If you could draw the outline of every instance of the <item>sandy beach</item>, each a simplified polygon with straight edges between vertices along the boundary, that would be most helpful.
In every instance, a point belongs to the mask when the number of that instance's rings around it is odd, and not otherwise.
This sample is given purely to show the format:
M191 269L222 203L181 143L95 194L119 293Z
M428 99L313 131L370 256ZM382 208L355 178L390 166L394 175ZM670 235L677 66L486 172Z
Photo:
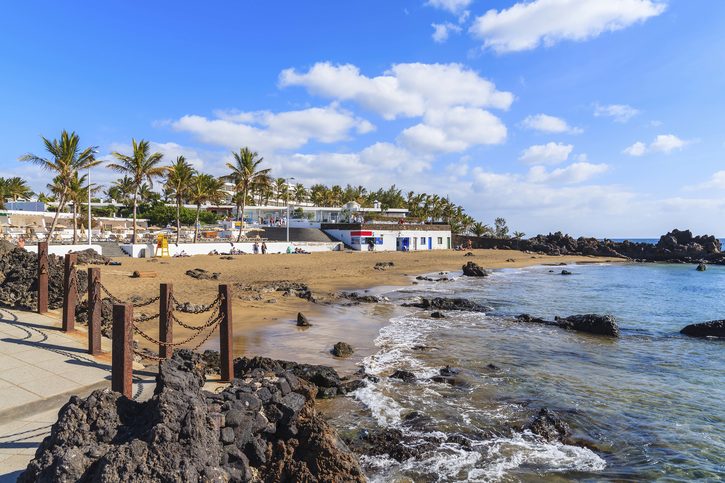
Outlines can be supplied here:
M234 285L234 351L236 356L260 355L314 363L326 363L345 370L354 368L354 364L373 349L372 342L380 325L367 323L369 319L360 310L341 313L339 307L325 303L336 299L335 294L342 290L364 290L372 287L409 285L415 275L443 271L459 271L465 262L472 261L487 269L524 267L532 265L615 261L601 258L575 256L561 257L538 255L510 250L472 250L474 256L464 257L464 252L450 251L366 253L335 252L300 255L275 254L235 256L233 260L223 259L218 255L160 259L156 260L121 258L122 266L102 266L102 282L117 298L126 299L136 295L144 299L158 295L159 283L172 283L177 300L200 304L210 303L216 295L219 283ZM305 283L320 304L278 292L242 291L239 286L284 280ZM337 340L345 340L357 348L355 357L345 360L337 359L328 354L330 345ZM187 276L185 271L196 268L219 273L219 280L198 280ZM302 312L315 322L327 320L310 329L299 329L294 322L298 312ZM155 278L131 278L133 271L155 272ZM184 315L183 320L195 323L203 322L207 316ZM190 334L184 328L175 327L175 337L178 341ZM144 327L149 334L157 334L157 322L149 321ZM374 269L377 262L393 262L394 266L385 270ZM357 314L360 323L346 325L343 321L329 320L344 317L347 322ZM218 344L215 333L202 348L215 348ZM158 306L154 303L140 312L149 313L158 312ZM376 308L378 317L391 315L379 313L393 308ZM140 339L141 347L152 347L147 341ZM293 341L287 336L299 333Z

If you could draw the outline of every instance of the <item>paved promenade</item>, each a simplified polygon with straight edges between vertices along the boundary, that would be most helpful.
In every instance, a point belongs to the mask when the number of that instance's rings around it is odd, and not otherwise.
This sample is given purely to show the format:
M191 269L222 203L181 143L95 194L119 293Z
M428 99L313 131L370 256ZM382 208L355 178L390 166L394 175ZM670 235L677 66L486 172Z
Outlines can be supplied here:
M28 312L22 312L0 308L0 483L14 481L33 456L38 445L50 431L50 426L56 421L58 411L72 395L86 396L95 389L110 387L111 366L110 361L110 340L104 339L102 345L104 354L96 358L87 354L87 332L80 330L67 334L60 331L60 323L57 319ZM153 392L154 374L146 372L135 373L134 397L143 399Z

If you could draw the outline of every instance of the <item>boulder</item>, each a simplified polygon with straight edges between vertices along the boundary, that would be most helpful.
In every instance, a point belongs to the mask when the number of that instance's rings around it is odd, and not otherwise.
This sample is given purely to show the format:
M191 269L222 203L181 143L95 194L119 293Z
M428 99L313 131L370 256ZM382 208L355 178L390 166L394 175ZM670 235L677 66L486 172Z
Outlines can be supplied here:
M374 267L375 270L386 270L390 268L394 267L394 262L377 262Z
M399 379L407 383L411 383L417 380L416 376L412 372L404 370L397 370L389 376L390 378Z
M701 262L697 265L696 270L699 271L706 271L707 269L707 265L703 262Z
M307 318L303 313L299 312L298 311L297 318L297 326L302 327L307 327L311 326Z
M331 353L336 357L345 358L343 357L348 357L354 353L353 348L348 344L344 342L337 342L333 347Z
M185 274L195 279L202 280L218 280L221 274L216 272L213 273L203 269L199 268L194 269L186 270Z
M436 297L431 299L427 298L422 298L417 302L404 303L403 306L414 307L429 310L466 311L479 312L486 312L492 310L492 307L485 306L464 298L448 298Z
M556 317L555 321L558 326L566 329L600 335L604 335L616 337L619 336L619 329L614 316L608 315L586 314L584 315L575 315L564 318Z
M481 267L475 263L471 261L462 266L463 275L471 277L485 277L489 275L489 273Z
M94 250L90 248L75 252L77 255L77 262L80 264L90 264L105 265L109 264L113 260L110 258L99 254Z
M542 408L536 416L524 428L548 441L560 441L566 439L570 433L570 428L556 413L546 408Z
M725 338L725 320L716 320L707 322L692 324L685 327L679 332L682 334L695 337L712 337Z
M48 481L68 482L75 481L301 481L316 482L339 481L364 482L365 478L355 457L314 407L314 388L284 370L272 378L263 373L236 380L219 394L202 391L204 364L199 355L181 349L169 360L161 362L155 394L146 402L135 402L108 390L98 390L85 399L73 397L59 413L59 418L18 481L25 482Z
M431 313L431 318L438 319L445 318L445 316L442 312L438 311L436 311Z
M572 272L571 272L567 270L562 270L560 274L563 275L572 275Z

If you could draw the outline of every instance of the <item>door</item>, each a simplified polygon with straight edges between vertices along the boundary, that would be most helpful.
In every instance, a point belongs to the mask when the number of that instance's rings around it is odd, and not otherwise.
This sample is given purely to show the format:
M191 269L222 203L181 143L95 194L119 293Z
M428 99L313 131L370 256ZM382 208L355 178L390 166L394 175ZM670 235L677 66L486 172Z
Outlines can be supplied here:
M432 243L433 237L428 237L428 249L431 250L432 250Z

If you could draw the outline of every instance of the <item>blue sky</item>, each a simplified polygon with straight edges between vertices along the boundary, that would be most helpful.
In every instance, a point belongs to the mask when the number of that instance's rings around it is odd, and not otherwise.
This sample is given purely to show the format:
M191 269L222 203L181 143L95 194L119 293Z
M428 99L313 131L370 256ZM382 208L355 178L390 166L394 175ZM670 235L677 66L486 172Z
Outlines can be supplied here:
M530 234L560 230L578 235L648 237L679 227L721 235L725 200L725 70L725 2L698 0L421 0L371 1L263 2L17 2L5 6L0 21L0 165L3 175L22 175L38 190L47 182L44 174L15 160L25 152L42 153L40 136L57 137L62 129L76 130L86 145L97 145L101 156L128 148L132 137L148 139L171 160L182 153L204 171L222 175L231 150L247 145L260 152L277 176L292 176L308 185L315 182L388 186L448 195L485 223L504 215L512 227ZM99 169L95 179L109 182L115 175Z

